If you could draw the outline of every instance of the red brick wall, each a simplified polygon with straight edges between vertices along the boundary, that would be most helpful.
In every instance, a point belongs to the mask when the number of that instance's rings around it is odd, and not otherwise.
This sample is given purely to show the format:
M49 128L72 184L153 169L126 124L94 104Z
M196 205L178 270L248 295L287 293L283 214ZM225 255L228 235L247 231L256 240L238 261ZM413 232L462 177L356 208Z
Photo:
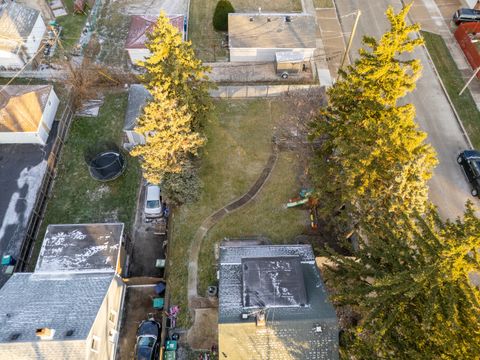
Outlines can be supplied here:
M454 35L456 39L463 51L468 61L474 70L475 69L480 66L480 54L478 49L476 45L472 43L468 34L471 33L480 33L480 23L475 23L466 23L459 25ZM476 75L480 80L480 72Z

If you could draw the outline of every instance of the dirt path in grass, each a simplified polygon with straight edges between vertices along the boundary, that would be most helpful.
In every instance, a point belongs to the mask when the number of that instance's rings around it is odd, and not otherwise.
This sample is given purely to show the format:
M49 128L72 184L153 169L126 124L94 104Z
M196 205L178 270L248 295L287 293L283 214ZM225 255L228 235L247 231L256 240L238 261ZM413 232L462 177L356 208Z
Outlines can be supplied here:
M274 167L278 157L278 152L277 145L273 143L272 152L260 176L254 184L245 194L213 213L204 220L201 225L195 233L189 253L188 274L188 301L190 310L209 306L204 303L209 303L208 299L198 296L197 290L198 282L198 259L203 240L210 229L227 215L232 212L240 208L250 202L260 191L270 175Z

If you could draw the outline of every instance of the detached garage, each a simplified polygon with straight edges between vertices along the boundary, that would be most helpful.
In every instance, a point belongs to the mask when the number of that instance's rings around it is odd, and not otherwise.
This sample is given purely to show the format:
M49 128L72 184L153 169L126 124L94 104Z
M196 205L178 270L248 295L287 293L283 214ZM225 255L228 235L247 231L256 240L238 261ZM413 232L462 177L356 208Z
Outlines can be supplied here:
M11 85L4 88L0 93L0 143L7 144L17 143L46 144L59 104L59 100L55 93L52 85Z
M125 45L125 48L129 55L132 64L136 65L138 61L143 61L151 55L150 51L146 48L147 34L152 31L157 21L157 17L148 15L134 15L132 17L130 27ZM168 15L171 24L177 28L178 32L182 35L182 39L185 40L185 17L182 15Z
M7 69L21 68L33 58L35 57L42 41L44 35L46 31L46 27L39 11L13 2L9 2L0 6L0 66Z
M298 53L302 55L304 61L309 61L313 56L316 46L315 35L316 27L315 18L308 14L283 14L253 13L255 14L229 13L228 18L230 62L271 62L275 61L276 53L288 51Z

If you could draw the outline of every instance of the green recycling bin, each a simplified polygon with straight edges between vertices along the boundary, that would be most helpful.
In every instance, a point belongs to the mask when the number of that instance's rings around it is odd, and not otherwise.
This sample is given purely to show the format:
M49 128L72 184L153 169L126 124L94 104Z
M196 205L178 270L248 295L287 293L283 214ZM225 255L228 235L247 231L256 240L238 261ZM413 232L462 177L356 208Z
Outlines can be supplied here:
M173 340L167 340L166 343L166 350L168 351L172 351L173 349L173 351L177 350L177 341Z

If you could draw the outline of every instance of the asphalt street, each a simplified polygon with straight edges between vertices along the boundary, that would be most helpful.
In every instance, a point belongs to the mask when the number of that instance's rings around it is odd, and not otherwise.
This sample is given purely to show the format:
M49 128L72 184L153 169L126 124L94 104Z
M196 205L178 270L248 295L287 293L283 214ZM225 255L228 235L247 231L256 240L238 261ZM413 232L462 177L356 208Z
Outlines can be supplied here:
M428 57L425 48L421 47L414 52L412 56L421 60L423 67L422 75L414 92L406 96L405 101L414 104L416 108L417 122L420 128L428 134L427 140L435 148L439 161L429 185L429 197L432 202L437 205L442 217L454 219L463 213L465 203L469 198L478 205L478 199L473 198L470 193L470 188L460 168L456 162L457 155L468 146L459 125L443 91ZM401 1L371 0L336 0L337 10L347 42L355 19L354 14L358 8L362 12L350 53L352 61L358 56L358 49L362 46L361 42L362 36L367 35L372 36L378 39L388 28L388 22L384 13L390 4L397 10L401 8Z

